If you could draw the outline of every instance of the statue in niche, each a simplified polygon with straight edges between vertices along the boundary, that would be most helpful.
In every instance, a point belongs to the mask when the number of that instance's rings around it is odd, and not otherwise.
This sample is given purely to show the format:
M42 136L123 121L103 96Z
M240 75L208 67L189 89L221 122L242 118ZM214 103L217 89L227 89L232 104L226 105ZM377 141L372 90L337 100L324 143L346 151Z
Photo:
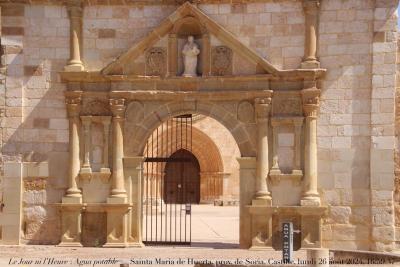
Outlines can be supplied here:
M199 55L200 51L199 47L194 41L194 37L192 36L188 36L188 41L184 46L182 53L184 57L184 70L183 77L196 77L197 75L196 71L197 67L197 60L198 62L197 56Z

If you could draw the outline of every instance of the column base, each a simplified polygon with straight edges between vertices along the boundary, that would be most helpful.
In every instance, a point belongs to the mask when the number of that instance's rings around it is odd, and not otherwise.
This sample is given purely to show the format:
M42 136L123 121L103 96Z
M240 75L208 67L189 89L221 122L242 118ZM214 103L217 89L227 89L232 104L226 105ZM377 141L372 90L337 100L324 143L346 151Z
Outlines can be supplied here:
M126 191L124 191L115 189L110 191L112 192L111 193L110 198L127 198L127 195Z
M311 60L313 61L303 61L301 64L301 69L316 69L320 68L320 62L315 60Z
M272 198L270 197L266 197L268 198L256 198L252 200L252 206L272 206Z
M72 65L68 65L64 66L64 71L69 72L77 72L84 71L84 66L81 64L70 64Z
M66 197L62 197L62 203L65 204L82 204L82 196L64 196Z
M300 205L303 206L320 206L321 204L320 197L315 196L313 197L303 197L300 202Z
M127 202L127 198L125 197L108 197L107 200L107 204L126 204Z

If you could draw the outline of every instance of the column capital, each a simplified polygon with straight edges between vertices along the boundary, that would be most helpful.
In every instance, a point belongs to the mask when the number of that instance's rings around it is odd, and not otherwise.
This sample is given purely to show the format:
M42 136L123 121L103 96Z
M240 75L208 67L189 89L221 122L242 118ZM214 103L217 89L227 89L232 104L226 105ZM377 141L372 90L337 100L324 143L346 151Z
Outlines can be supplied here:
M113 118L123 119L125 116L125 110L126 108L125 103L125 99L123 98L115 98L110 100L109 99L110 109L113 115Z
M319 107L319 102L320 90L314 87L314 88L303 89L301 92L303 105L303 110L304 116L316 118Z
M270 97L267 97L263 98L256 98L255 101L255 107L256 119L259 120L266 120L269 118L269 114L271 109L272 98Z
M71 18L82 18L83 16L83 1L81 0L68 0L66 3L67 10L70 17Z
M65 102L66 104L68 117L78 117L80 112L82 97L81 99L82 92L78 91L80 92L67 92L65 95Z
M310 12L311 14L319 9L320 5L320 0L303 0L303 7L305 12Z

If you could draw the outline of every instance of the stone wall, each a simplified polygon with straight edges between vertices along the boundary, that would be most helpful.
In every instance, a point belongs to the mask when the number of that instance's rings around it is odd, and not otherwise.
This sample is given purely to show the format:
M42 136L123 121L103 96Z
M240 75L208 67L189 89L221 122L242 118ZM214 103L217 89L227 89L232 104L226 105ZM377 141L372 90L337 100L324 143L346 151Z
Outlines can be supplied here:
M25 231L25 237L38 243L56 243L59 238L58 228L48 227L55 224L42 225L42 221L48 221L55 218L56 207L48 207L49 203L59 202L64 191L66 180L67 167L65 163L68 156L68 123L66 115L63 92L66 86L59 81L58 73L66 63L69 56L69 23L65 8L58 6L3 4L1 20L3 33L1 41L4 54L2 62L5 66L7 73L5 80L5 106L2 112L2 155L5 162L35 163L46 162L47 171L52 178L48 183L49 189L40 201L36 198L44 192L40 192L33 199L28 191L24 198L25 205L22 225ZM41 202L39 206L31 207L36 201ZM4 190L8 190L11 184L9 183ZM36 225L32 226L32 219ZM48 228L45 233L43 227Z

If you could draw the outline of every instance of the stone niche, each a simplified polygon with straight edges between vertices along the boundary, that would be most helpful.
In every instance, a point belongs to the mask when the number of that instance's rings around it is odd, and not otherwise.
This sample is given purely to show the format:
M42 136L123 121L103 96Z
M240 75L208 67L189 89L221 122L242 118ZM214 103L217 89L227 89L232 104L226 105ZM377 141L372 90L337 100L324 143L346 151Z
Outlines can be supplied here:
M198 56L197 67L197 76L206 76L210 74L210 36L205 27L200 24L199 20L191 16L187 16L187 17L180 19L174 26L173 30L169 33L168 52L169 68L170 76L182 76L184 69L183 56L182 51L187 40L188 36L193 36L195 40L195 43L199 46L200 52Z

